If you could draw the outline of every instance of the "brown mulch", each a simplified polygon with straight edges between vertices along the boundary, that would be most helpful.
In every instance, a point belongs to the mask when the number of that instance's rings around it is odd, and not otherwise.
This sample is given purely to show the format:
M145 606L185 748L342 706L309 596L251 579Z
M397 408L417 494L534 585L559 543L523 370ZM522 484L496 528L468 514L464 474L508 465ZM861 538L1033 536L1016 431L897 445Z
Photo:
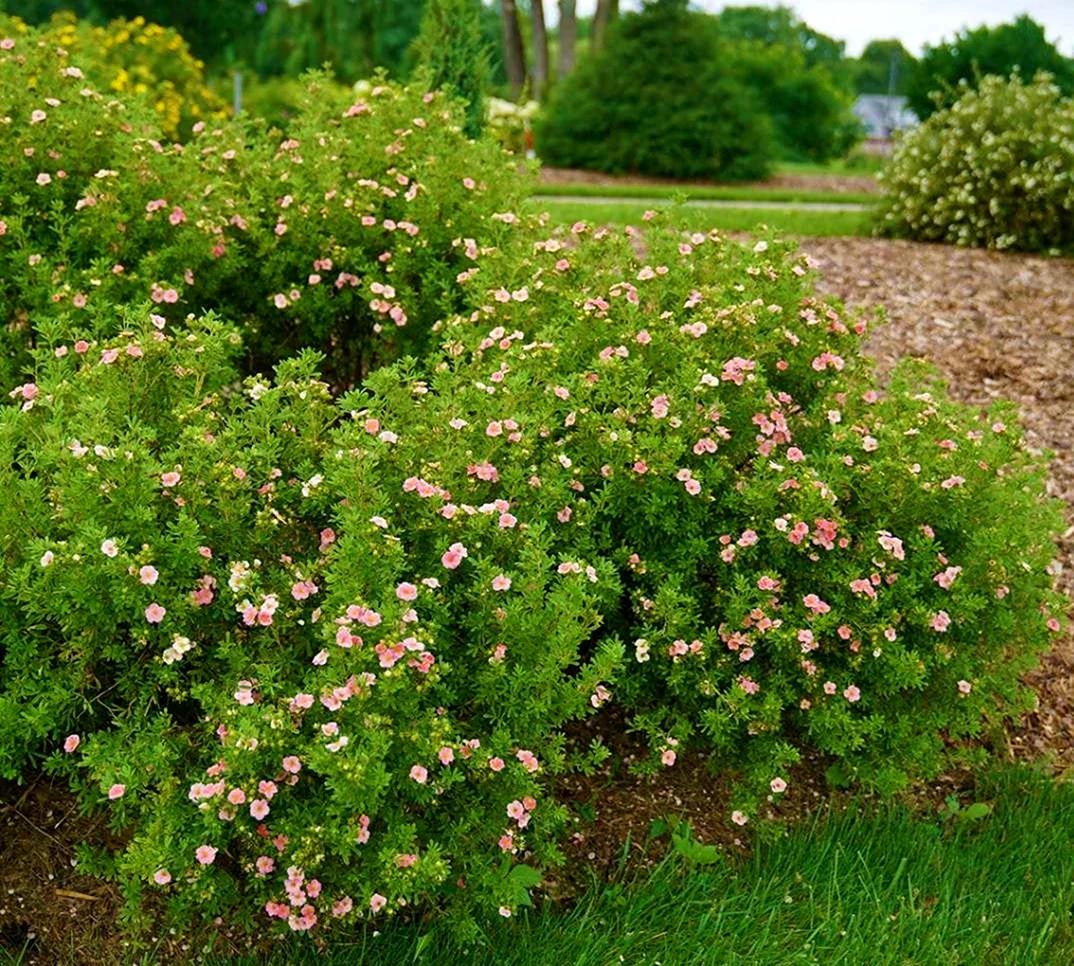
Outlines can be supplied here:
M868 347L883 375L901 355L923 356L938 365L955 397L980 406L997 397L1011 398L1019 405L1031 445L1056 452L1048 487L1067 502L1069 528L1059 545L1060 587L1074 592L1074 413L1074 381L1069 374L1074 352L1074 262L879 240L806 239L801 243L821 273L819 288L855 307L885 306L890 323L872 334ZM24 789L0 782L0 956L27 951L23 962L81 964L130 961L131 953L113 927L121 899L112 886L79 873L71 864L77 842L87 839L103 846L112 841L100 820L83 818L64 791L41 780ZM599 873L613 874L627 855L634 864L654 861L667 850L667 839L649 841L652 823L673 814L687 820L698 838L732 855L748 851L750 833L727 822L727 784L711 776L702 757L686 753L652 780L634 778L622 767L563 782L560 792L578 817L577 830L568 847L572 860ZM1008 746L995 751L1026 761L1051 755L1057 772L1074 771L1074 642L1068 632L1027 679L1039 696L1039 707L1007 735ZM828 789L823 759L808 758L788 773L789 791L769 806L773 816L795 819L821 808L844 806L845 797ZM927 809L973 783L963 775L952 775L914 791L918 804ZM619 759L642 751L621 726L602 730ZM575 884L568 880L547 883L551 895L569 894ZM190 938L176 940L166 959L189 952Z
M610 175L585 170L542 167L540 173L540 183L544 185L644 186L677 186L686 189L690 187L733 187L754 189L760 192L767 190L782 190L849 193L879 192L879 185L873 177L866 174L858 175L812 174L787 174L774 176L764 181L729 184L700 179L689 180L649 177L637 175Z

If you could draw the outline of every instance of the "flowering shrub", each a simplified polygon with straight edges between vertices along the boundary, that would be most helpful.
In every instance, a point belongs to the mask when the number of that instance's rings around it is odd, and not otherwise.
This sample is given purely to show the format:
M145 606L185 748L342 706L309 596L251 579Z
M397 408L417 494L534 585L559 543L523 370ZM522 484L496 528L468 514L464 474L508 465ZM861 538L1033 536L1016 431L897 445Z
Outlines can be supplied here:
M622 646L607 636L593 649L602 599L617 596L616 577L605 563L583 582L557 575L546 531L511 525L507 507L483 507L409 535L426 487L377 472L377 456L404 427L348 419L342 428L311 353L280 365L274 381L251 377L237 392L229 366L238 334L206 316L174 329L160 317L132 309L107 338L84 338L55 321L37 355L36 380L20 386L0 412L0 536L6 580L0 593L0 773L12 778L31 762L64 777L134 835L117 863L132 909L148 891L161 897L177 921L243 909L298 931L356 922L423 902L510 916L540 877L534 866L553 863L564 812L548 794L548 782L567 762L560 726L593 711L622 660Z
M471 142L461 134L457 105L444 97L380 83L360 99L322 75L308 77L306 103L285 136L247 118L211 128L196 123L191 143L165 146L145 110L99 94L76 63L47 44L9 36L0 47L0 75L6 100L0 195L0 308L6 321L2 386L18 385L35 337L32 321L60 307L79 319L109 321L112 305L149 298L168 321L179 323L191 309L215 306L244 328L248 371L264 371L306 345L330 354L326 375L337 385L353 385L372 365L401 353L422 351L435 318L465 306L459 277L480 253L509 237L527 181L492 140Z
M0 34L0 121L4 129L0 161L0 389L17 384L35 338L35 320L63 308L87 319L95 318L98 304L127 293L125 270L145 247L163 240L150 237L126 207L137 199L142 154L161 148L159 130L151 113L139 104L128 105L102 93L75 61L34 32Z
M518 155L525 155L530 146L532 123L539 109L539 103L531 99L520 105L500 98L489 98L486 105L486 114L488 130L504 147Z
M132 20L116 19L106 27L94 26L66 12L56 14L48 24L31 34L18 18L2 18L0 31L42 40L49 45L64 49L85 70L88 77L106 92L126 98L141 97L156 111L162 130L170 140L189 134L191 126L199 120L226 116L226 104L206 85L203 63L194 58L184 40L174 29L150 23L140 16Z
M1008 80L993 76L983 78L978 89L967 89L955 104L937 112L905 138L880 176L886 194L880 206L882 232L900 237L992 248L1037 251L1070 249L1074 242L1074 186L1069 175L1074 165L1074 101L1065 97L1045 74L1028 84L1015 75Z
M254 124L199 129L183 160L198 167L190 181L207 187L196 195L176 196L166 172L159 181L162 219L181 205L183 225L150 263L152 284L179 292L176 313L186 304L224 306L245 327L250 371L265 369L303 345L326 352L326 374L335 385L351 385L381 360L424 350L434 320L464 305L458 275L472 265L477 253L508 238L528 182L493 140L470 141L461 133L459 106L442 95L377 82L366 97L354 95L322 75L309 75L305 102L283 138Z
M545 531L560 573L583 584L603 567L615 567L624 592L606 600L605 626L634 641L632 658L611 695L653 747L647 768L669 767L690 743L712 750L720 764L745 769L735 813L744 821L784 777L803 744L838 757L870 784L888 789L939 766L946 737L977 734L983 719L1015 714L1026 704L1017 678L1059 627L1048 567L1061 517L1043 497L1041 469L1025 451L1009 405L984 416L949 401L924 372L905 367L882 393L876 388L858 350L867 323L811 296L807 269L780 246L762 240L751 252L711 235L687 236L652 223L642 241L577 224L569 233L542 236L524 261L488 259L475 279L484 307L445 326L446 348L426 385L406 367L379 371L368 382L368 395L347 403L386 425L405 428L376 454L380 469L418 488L408 526L409 539L499 500L515 526Z

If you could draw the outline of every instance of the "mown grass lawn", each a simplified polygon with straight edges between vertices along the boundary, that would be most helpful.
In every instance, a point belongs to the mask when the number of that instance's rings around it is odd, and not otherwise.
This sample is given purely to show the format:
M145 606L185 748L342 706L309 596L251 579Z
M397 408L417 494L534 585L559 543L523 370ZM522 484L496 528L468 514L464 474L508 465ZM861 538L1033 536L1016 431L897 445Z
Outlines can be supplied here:
M534 196L551 196L589 198L617 198L630 199L647 198L671 200L681 196L691 200L784 202L789 205L797 203L872 204L879 199L878 193L828 191L757 186L741 187L716 187L700 185L588 184L551 183L537 185Z
M686 227L699 231L750 232L763 230L764 226L784 234L808 236L869 236L872 232L872 216L867 212L814 210L789 206L785 209L682 207L677 213ZM649 206L635 202L620 202L606 204L579 202L553 202L536 196L527 203L531 212L548 212L555 222L566 224L583 221L593 224L633 225L640 226L644 223L642 216Z

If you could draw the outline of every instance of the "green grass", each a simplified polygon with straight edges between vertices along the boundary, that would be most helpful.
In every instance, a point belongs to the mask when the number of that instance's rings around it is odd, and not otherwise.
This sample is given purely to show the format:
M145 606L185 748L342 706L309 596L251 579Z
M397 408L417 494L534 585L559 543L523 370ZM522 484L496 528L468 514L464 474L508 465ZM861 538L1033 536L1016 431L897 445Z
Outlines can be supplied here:
M718 187L687 185L641 185L543 184L534 189L537 196L636 198L671 199L681 194L693 200L786 202L791 203L842 203L871 204L879 199L876 193L847 193L753 187Z
M726 232L751 232L763 225L787 235L818 236L867 236L871 234L872 221L869 212L821 211L791 208L784 209L715 208L685 207L678 209L677 217L687 228L702 231L714 229ZM642 225L646 205L628 202L603 204L576 202L551 202L535 197L528 202L529 210L536 212L548 212L556 223L583 221L593 224Z
M1067 966L1074 961L1071 909L1074 892L1074 784L1058 784L1022 768L1008 768L979 780L975 801L991 805L992 813L975 821L921 819L898 805L820 818L773 843L756 845L753 857L736 867L723 862L691 871L671 859L634 884L598 884L568 913L550 905L492 925L482 946L464 947L413 926L392 926L324 956L308 948L274 961L302 966L395 966L399 964L502 966L613 966L620 963L698 966Z

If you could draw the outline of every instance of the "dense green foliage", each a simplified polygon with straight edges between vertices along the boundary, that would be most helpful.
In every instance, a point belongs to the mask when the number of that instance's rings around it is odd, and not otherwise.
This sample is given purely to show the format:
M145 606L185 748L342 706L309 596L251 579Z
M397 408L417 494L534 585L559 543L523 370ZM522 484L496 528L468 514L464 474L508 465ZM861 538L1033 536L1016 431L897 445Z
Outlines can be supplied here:
M951 106L962 94L961 82L975 87L981 77L995 75L1005 78L1017 71L1026 82L1041 70L1050 73L1060 90L1067 95L1074 94L1074 60L1062 54L1046 36L1043 27L1025 13L1011 23L962 30L954 39L926 49L911 77L908 91L909 105L921 119L927 118L939 108Z
M576 68L569 78L555 89L535 131L538 153L547 164L663 176L757 179L766 175L776 152L771 124L755 94L729 73L715 53L716 35L712 18L687 10L686 0L658 0L622 17L610 42Z
M165 146L148 108L103 96L73 58L37 43L33 33L20 35L9 51L0 51L0 74L9 117L0 172L0 216L6 227L0 250L0 305L3 382L13 384L35 340L34 327L44 308L67 310L89 330L108 322L112 304L149 298L160 315L174 322L204 307L228 305L231 320L244 328L249 371L264 370L305 345L329 354L326 373L335 385L351 385L376 362L422 348L440 314L463 306L456 276L468 266L470 249L494 244L509 228L501 218L520 204L528 180L493 140L470 141L462 131L459 105L445 96L377 82L358 95L321 74L307 77L299 110L284 135L246 117L212 126L197 124L190 144Z
M1026 447L1009 403L983 413L951 402L930 372L904 364L881 392L860 349L869 322L815 296L807 260L771 237L746 247L646 212L643 231L561 227L518 214L526 179L493 141L465 137L463 106L446 95L373 80L349 89L315 73L285 134L252 120L195 125L186 145L165 145L152 106L105 97L68 54L23 33L0 39L5 142L0 167L0 277L5 353L0 392L0 775L21 781L43 769L108 818L124 847L100 866L119 881L131 927L223 917L241 929L349 934L392 915L443 916L465 937L527 905L544 871L560 864L568 811L556 798L559 776L594 769L610 752L574 725L633 729L649 748L620 766L652 775L701 754L731 779L726 819L740 826L762 819L805 752L831 756L841 776L887 793L951 763L985 758L971 739L1029 706L1020 677L1061 628L1050 566L1061 515L1043 489L1044 458ZM624 18L608 51L632 49L669 88L702 62L711 22L668 0ZM704 104L700 136L667 123L646 143L652 159L693 144L709 167L732 130ZM659 119L658 101L619 115ZM654 21L668 46L644 45Z
M730 29L720 19L688 10L679 0L647 3L639 14L624 15L611 42L582 65L553 94L537 130L538 152L547 164L668 176L745 179L761 177L773 158L824 160L844 155L858 137L858 127L850 113L851 94L805 36L806 26L787 20L784 32Z
M973 246L1030 251L1072 250L1074 241L1074 99L1062 96L1060 88L1044 75L1029 84L1014 74L1009 81L995 76L982 79L977 89L963 84L961 96L952 106L937 112L904 139L880 178L886 192L880 210L882 231L895 236Z

